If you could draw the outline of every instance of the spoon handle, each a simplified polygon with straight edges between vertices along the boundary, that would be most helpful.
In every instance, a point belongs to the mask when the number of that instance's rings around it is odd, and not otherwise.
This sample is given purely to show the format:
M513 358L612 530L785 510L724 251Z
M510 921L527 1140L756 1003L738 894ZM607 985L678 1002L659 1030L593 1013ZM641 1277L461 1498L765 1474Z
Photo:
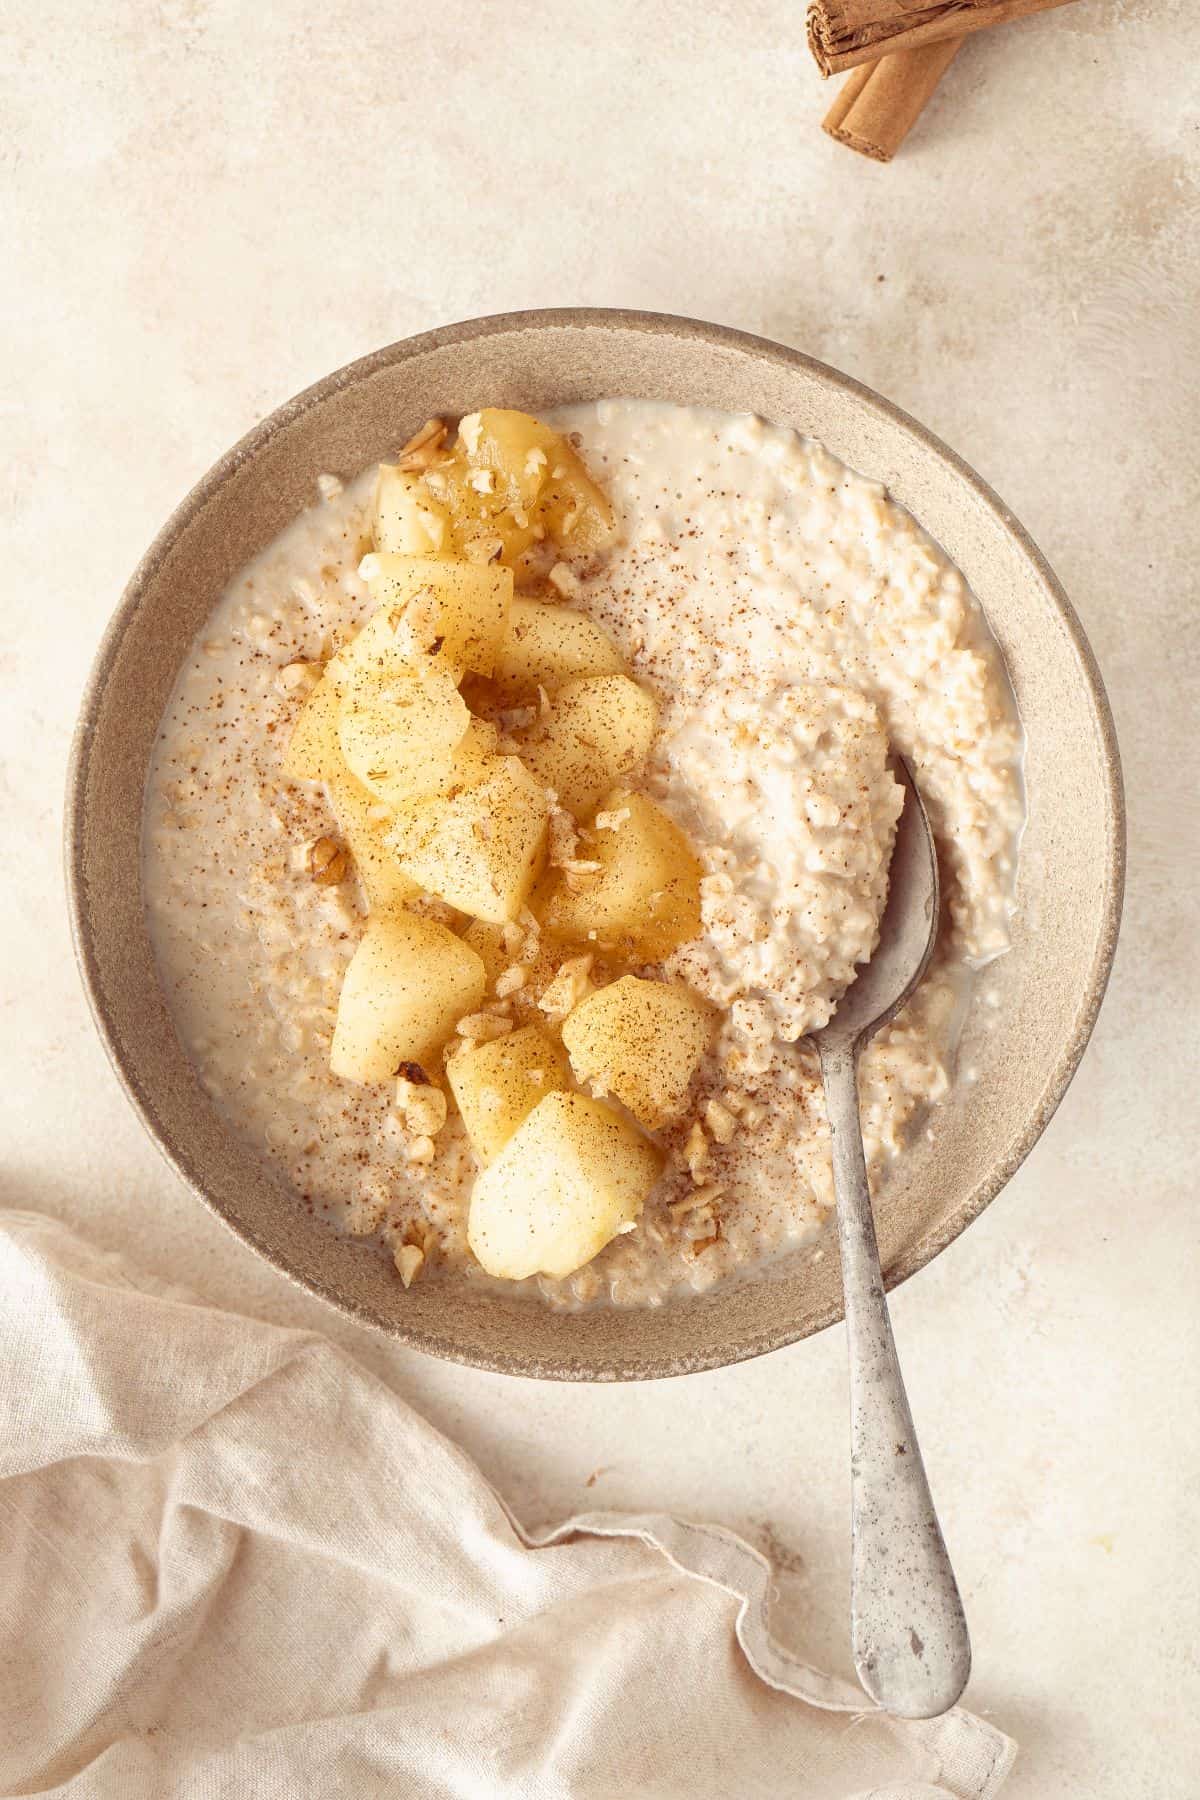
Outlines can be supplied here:
M905 1717L933 1717L949 1709L960 1697L970 1672L970 1645L962 1604L935 1512L896 1353L879 1258L866 1171L857 1093L857 1048L845 1043L821 1048L821 1063L830 1127L848 1342L851 1414L852 1581L851 1620L854 1663L865 1690L887 1711Z

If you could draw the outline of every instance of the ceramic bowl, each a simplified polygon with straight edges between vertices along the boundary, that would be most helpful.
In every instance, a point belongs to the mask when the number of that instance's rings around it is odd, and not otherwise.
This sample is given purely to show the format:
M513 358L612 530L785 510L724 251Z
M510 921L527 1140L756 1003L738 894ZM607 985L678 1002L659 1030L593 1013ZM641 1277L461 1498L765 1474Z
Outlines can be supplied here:
M487 403L533 410L611 395L645 397L758 414L816 437L849 466L880 482L938 540L969 581L1005 657L1026 733L1028 821L1021 850L1012 949L989 971L1000 1005L969 1022L959 1057L976 1073L939 1112L932 1142L920 1135L889 1172L876 1212L889 1285L903 1280L944 1249L1005 1185L1045 1128L1078 1065L1103 996L1117 937L1123 873L1123 810L1117 747L1101 680L1078 619L1034 544L988 487L932 434L860 384L796 351L715 326L661 315L567 309L494 317L431 332L386 348L331 375L275 412L232 449L181 503L135 573L101 646L83 704L69 779L66 862L77 952L97 1023L122 1084L178 1175L242 1238L281 1271L352 1316L433 1354L521 1375L595 1380L670 1376L747 1359L816 1332L841 1316L838 1259L798 1253L758 1277L654 1309L566 1314L465 1281L400 1286L387 1257L312 1220L215 1114L172 1030L146 929L139 869L144 780L157 727L188 645L230 577L310 501L320 472L351 476L390 451L432 414L457 416Z

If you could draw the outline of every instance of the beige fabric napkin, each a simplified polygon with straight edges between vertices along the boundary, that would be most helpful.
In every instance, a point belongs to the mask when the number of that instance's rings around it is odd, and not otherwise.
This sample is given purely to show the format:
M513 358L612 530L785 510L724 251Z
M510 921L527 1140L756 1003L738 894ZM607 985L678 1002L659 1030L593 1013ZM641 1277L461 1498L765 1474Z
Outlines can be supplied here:
M861 1693L798 1662L769 1635L769 1565L731 1533L662 1516L582 1515L537 1541L522 1531L470 1462L387 1388L322 1337L221 1312L152 1283L40 1215L7 1212L0 1227L0 1793L145 1800L408 1796L612 1800L616 1796L927 1800L995 1795L1016 1753L1009 1739L961 1710L929 1724L899 1724L865 1708Z

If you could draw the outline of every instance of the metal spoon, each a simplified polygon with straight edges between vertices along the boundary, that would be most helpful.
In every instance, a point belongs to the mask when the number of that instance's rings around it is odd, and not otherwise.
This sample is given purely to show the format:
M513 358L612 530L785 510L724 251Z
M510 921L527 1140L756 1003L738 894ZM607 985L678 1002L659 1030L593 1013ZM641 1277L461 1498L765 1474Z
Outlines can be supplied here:
M849 1354L851 1417L852 1545L851 1624L854 1662L864 1689L888 1713L918 1718L940 1715L958 1700L969 1676L971 1653L964 1611L932 1501L899 1366L884 1289L865 1165L857 1091L857 1060L864 1045L898 1010L925 972L936 936L939 902L937 863L928 821L908 767L897 759L896 775L907 790L890 867L889 893L878 948L843 997L830 1023L810 1038L819 1053L832 1136L832 1153Z

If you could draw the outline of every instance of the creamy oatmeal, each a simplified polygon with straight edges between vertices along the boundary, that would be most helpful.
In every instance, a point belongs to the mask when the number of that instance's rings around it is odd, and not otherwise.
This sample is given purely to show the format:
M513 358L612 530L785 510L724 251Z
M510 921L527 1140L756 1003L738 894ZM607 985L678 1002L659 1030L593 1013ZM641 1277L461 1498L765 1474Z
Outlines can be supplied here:
M685 831L699 863L699 933L642 974L664 975L713 1002L717 1024L681 1115L652 1132L666 1163L639 1220L572 1275L530 1279L551 1304L657 1304L676 1290L697 1290L812 1235L833 1203L827 1131L814 1057L796 1039L824 1022L876 940L901 793L887 766L890 747L910 758L938 841L947 904L935 958L915 998L864 1054L860 1084L867 1159L878 1184L920 1112L950 1088L953 1035L973 970L1004 949L1021 810L1019 728L1000 658L962 577L905 512L815 444L759 421L654 403L609 401L555 414L616 508L618 540L607 550L560 548L546 588L528 590L594 620L659 707L655 739L635 786ZM285 777L283 750L324 662L374 611L360 565L369 543L374 470L347 488L328 478L311 508L233 582L195 644L165 716L148 787L144 877L151 930L178 1032L214 1102L309 1207L340 1229L383 1239L403 1277L486 1279L467 1246L467 1204L478 1166L459 1116L427 1079L365 1086L337 1079L328 1064L341 983L363 932L363 900L324 788ZM544 948L535 931L509 926L478 1033L518 1002ZM558 867L589 881L589 847L565 813L549 819ZM602 959L566 978L561 1016L608 975ZM407 903L436 922L464 931L470 922L435 899ZM591 842L623 823L596 817Z

